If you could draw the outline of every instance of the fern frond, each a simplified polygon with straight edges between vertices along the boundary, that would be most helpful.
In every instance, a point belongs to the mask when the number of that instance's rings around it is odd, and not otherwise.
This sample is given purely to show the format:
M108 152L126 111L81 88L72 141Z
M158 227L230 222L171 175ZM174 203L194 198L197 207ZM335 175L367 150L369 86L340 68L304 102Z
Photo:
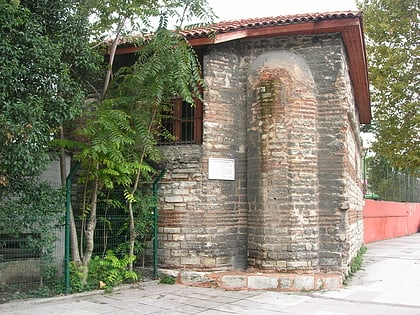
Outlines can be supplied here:
M137 201L133 194L126 190L124 190L124 196L126 200L127 201L131 203L135 203Z
M87 147L87 145L81 142L73 140L65 139L54 139L50 142L53 147L61 147L68 150L81 150Z

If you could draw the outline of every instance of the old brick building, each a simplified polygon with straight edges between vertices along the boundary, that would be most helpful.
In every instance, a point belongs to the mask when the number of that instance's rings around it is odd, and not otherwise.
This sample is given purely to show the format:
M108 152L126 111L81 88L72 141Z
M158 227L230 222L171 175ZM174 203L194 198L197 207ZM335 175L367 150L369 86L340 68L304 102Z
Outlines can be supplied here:
M361 173L361 148L359 138L359 123L369 123L371 118L361 14L357 12L310 14L225 22L214 25L209 29L194 29L184 34L200 55L206 87L203 93L204 102L192 110L180 109L179 143L162 147L168 171L160 185L159 240L159 268L202 271L245 270L315 274L334 272L345 276L363 240Z

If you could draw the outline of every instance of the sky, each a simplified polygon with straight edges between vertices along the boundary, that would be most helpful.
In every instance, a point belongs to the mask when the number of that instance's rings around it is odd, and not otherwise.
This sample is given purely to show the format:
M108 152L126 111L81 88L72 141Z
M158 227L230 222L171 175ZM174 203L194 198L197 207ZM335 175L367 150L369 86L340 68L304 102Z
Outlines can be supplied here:
M356 0L207 0L210 6L218 17L217 21L233 20L247 18L268 17L301 13L331 12L338 11L349 11L347 10L357 11Z

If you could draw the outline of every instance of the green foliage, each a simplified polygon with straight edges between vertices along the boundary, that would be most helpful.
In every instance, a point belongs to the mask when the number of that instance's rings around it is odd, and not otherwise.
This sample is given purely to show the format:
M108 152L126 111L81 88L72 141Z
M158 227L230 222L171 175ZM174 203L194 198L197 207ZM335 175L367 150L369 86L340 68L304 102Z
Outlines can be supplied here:
M161 16L160 28L167 28L167 23L165 23L165 18L169 17L173 17L176 19L175 24L178 29L183 28L188 28L191 24L186 24L193 22L194 25L199 25L203 26L206 25L210 22L212 22L215 15L211 7L208 5L207 0L176 0L174 1L167 1L168 5L161 11L160 18ZM201 22L197 23L197 20Z
M105 2L96 0L89 0L85 1L85 8L94 18L93 23L94 37L98 39L114 37L116 33L123 36L132 35L129 33L146 33L150 30L151 24L150 19L159 16L159 6L160 4L158 0L110 0Z
M98 180L104 188L110 189L117 185L131 185L133 175L141 167L145 172L152 171L147 165L141 165L136 154L130 154L135 148L135 131L130 125L130 116L123 111L116 109L98 108L95 112L91 112L92 117L87 122L86 127L82 130L81 135L90 142L85 146L82 151L75 155L75 159L81 161L85 176L82 182L88 182L94 180Z
M116 257L112 251L107 251L105 257L101 258L97 256L92 259L89 266L89 282L98 284L101 280L106 286L113 287L120 284L124 281L130 281L139 279L137 273L128 271L127 267L129 263L134 261L136 257L132 256L130 257L126 255L121 258Z
M46 232L53 227L62 226L64 215L64 206L65 194L60 190L54 189L46 183L38 183L14 182L5 189L0 191L0 198L2 202L0 209L0 230L4 233L15 235L26 232L31 231L35 233L40 232Z
M164 284L171 284L169 285L175 284L176 280L176 278L168 275L164 275L160 277L159 283Z
M104 254L109 249L115 252L117 256L123 256L129 254L129 240L130 228L127 203L129 200L125 199L128 192L121 187L115 187L106 194L100 194L97 216L97 225L95 235L95 247L94 254L99 255ZM141 255L150 237L153 226L153 213L154 199L152 195L146 191L149 187L142 187L132 196L134 216L134 229L137 236L135 241L133 254L137 257Z
M56 142L76 150L75 158L81 162L81 182L86 184L85 192L90 195L90 201L81 211L91 229L85 235L93 236L96 223L96 213L92 213L97 199L103 200L107 191L118 186L127 188L126 201L138 207L135 227L137 235L143 238L150 227L150 207L144 211L135 192L137 180L149 180L154 171L149 162L159 161L160 154L156 147L162 110L168 109L170 96L181 96L192 104L203 84L196 55L186 41L176 32L166 31L168 19L177 16L180 24L194 18L212 18L212 13L205 0L142 0L112 1L45 0L39 1L0 1L0 147L0 229L16 234L26 229L40 234L42 239L33 241L31 246L48 254L43 256L44 278L51 278L55 273L50 255L54 241L54 226L60 226L63 212L63 195L43 184L34 184L51 157L53 139L61 126L83 114L87 124L80 129L83 141L77 142L62 139ZM108 92L105 99L101 95L97 104L85 105L87 90L95 87L89 80L112 68L112 61L103 69L98 68L103 56L90 46L89 41L109 32L115 43L120 35L128 35L127 30L135 30L142 34L149 33L155 17L161 17L158 32L147 41L139 43L143 46L137 64L119 77L119 81L108 91L106 84L103 93ZM126 266L134 261L127 256L119 259L109 252L103 259L96 258L87 264L90 287L97 286L97 281L102 281L111 287L127 279L135 279L135 274L126 272ZM86 271L72 264L72 284L75 291L86 289L83 280ZM83 245L91 246L87 236ZM104 218L103 223L110 225L111 220ZM92 29L89 24L89 18L95 22Z
M56 240L55 234L57 225L62 227L64 211L64 194L44 184L39 184L38 176L47 166L54 150L49 143L61 126L81 114L89 85L88 81L99 69L99 56L89 45L88 17L78 11L79 1L67 0L46 0L40 1L22 0L20 1L0 1L0 101L0 231L11 234L28 233L40 235L29 243L31 250L41 253L42 283L49 284L57 274L56 265L52 256Z
M12 285L3 289L7 289L6 296L2 291L2 302L5 302L9 300L25 299L34 298L45 298L55 296L61 294L63 291L63 287L61 283L51 283L47 283L42 286L37 286L31 287L27 283L23 289L21 285Z
M72 262L70 270L71 276L71 284L73 292L78 292L103 288L107 290L112 290L112 288L124 282L128 282L138 280L138 273L128 271L127 266L136 259L134 256L129 257L127 254L120 258L119 258L111 251L107 251L106 255L103 258L96 256L89 262L87 284L82 284L83 272L81 267Z
M0 63L0 175L3 179L0 186L4 186L18 177L34 177L44 169L49 159L50 148L49 143L57 129L61 124L72 119L81 113L88 85L86 81L97 68L99 59L89 46L88 39L87 17L80 15L76 9L77 2L70 0L47 0L43 1L0 1L0 53L2 57Z
M363 256L366 252L367 251L367 247L364 245L362 245L357 253L356 257L355 257L351 263L349 272L344 281L345 286L347 284L348 284L349 279L358 271L361 270L363 262Z
M350 267L350 276L355 274L355 273L361 269L363 261L363 256L366 252L367 250L366 246L363 245L359 250L355 258L354 258Z
M174 20L175 26L180 27L188 23L198 21L212 22L214 15L206 0L127 0L123 1L119 0L100 1L96 0L88 0L84 2L86 10L92 14L94 18L93 27L95 31L94 35L96 39L107 38L113 38L116 33L123 36L137 34L149 34L154 32L156 28L156 20L159 20L158 28L173 28L174 25L167 25L170 19Z
M171 106L170 101L172 97L177 96L181 97L193 106L195 99L201 99L200 91L204 84L201 75L201 68L194 50L183 37L175 32L162 29L146 41L137 43L143 47L139 52L137 62L131 67L121 69L117 74L104 103L130 113L131 123L136 135L135 142L141 144L138 148L144 152L147 159L157 161L161 158L156 146L156 140L160 137L167 137L167 131L159 127L163 118L165 118L164 113L170 111Z
M418 0L364 0L358 2L359 7L364 13L364 30L366 35L370 83L372 88L371 93L374 112L373 129L377 140L373 145L373 150L388 159L395 168L408 169L414 172L420 167L420 155L419 151L420 139L419 83L419 53L418 44L420 40L419 4Z
M137 202L134 207L136 215L135 220L135 229L138 239L142 241L142 245L144 246L144 242L147 236L150 235L153 228L154 218L154 214L153 210L155 206L155 199L152 194L148 194L138 191L137 196Z
M161 160L161 154L157 147L157 143L161 130L160 126L163 112L168 109L171 97L180 96L193 105L195 98L200 98L200 90L203 85L200 66L194 51L184 38L176 32L160 29L156 34L141 42L142 48L139 53L138 60L132 67L124 69L115 75L115 79L108 91L105 83L105 97L101 98L96 107L85 113L86 123L80 133L84 142L79 144L82 149L74 157L81 162L81 182L92 188L85 190L86 196L83 200L90 200L82 211L90 214L86 226L94 229L96 222L96 205L98 196L106 190L112 189L117 186L125 186L129 210L136 199L129 198L135 195L139 181L146 181L150 180L155 171L151 165ZM131 251L133 241L138 234L130 212L130 227L135 227L130 231ZM89 231L90 238L85 242L90 250L94 247L93 242L93 232ZM85 252L85 257L89 258L90 254Z
M97 215L97 225L95 234L96 246L93 254L103 254L109 249L113 250L117 256L123 256L129 253L129 240L130 228L127 203L124 196L128 193L121 187L115 187L106 195L100 194L100 198ZM149 240L153 223L153 197L145 192L140 193L138 191L134 196L133 210L134 212L134 227L137 237L135 243L134 255L140 256L146 244L147 240Z
M40 26L33 20L29 11L25 8L2 1L0 5L0 52L2 56L0 66L0 127L0 172L9 182L15 175L27 175L39 172L46 164L48 156L43 148L49 140L50 123L53 118L45 109L47 99L53 98L54 92L52 86L56 85L56 78L50 75L54 69L52 69L59 59L58 55L50 41L40 33Z
M82 281L83 275L82 268L79 266L74 262L70 262L70 275L71 291L74 293L78 292L82 292L89 289L88 288L84 283L83 285ZM96 289L98 285L99 284L96 284Z
M135 241L134 248L134 255L138 256L142 254L149 236L150 236L152 232L154 219L153 214L153 208L155 204L153 196L149 193L142 192L140 188L136 193L132 200L136 200L133 202L134 220L134 231L137 236ZM127 254L129 251L129 241L119 244L115 252L121 255ZM129 235L129 226L128 221L118 232L118 234ZM128 192L124 192L125 196ZM127 210L125 207L125 213Z

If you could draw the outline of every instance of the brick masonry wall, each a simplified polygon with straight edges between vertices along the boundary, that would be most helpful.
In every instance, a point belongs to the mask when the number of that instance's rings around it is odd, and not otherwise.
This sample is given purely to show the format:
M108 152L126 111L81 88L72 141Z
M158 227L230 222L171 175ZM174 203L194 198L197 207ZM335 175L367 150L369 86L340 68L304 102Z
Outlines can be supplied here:
M159 247L160 266L168 268L183 268L204 270L217 268L217 269L240 268L241 260L236 257L245 254L245 231L240 229L241 221L245 221L239 210L235 208L233 200L235 194L234 187L229 187L230 182L226 185L220 184L211 186L204 180L202 146L192 145L191 146L173 147L162 148L167 158L167 166L169 170L160 184L161 202L159 221Z
M318 266L318 227L318 217L317 213L318 203L318 185L316 155L317 139L316 126L317 112L314 85L310 71L304 59L295 53L275 50L258 56L250 66L248 93L249 116L248 121L248 199L250 204L248 242L249 265L259 269L292 270L312 270Z
M344 251L341 270L346 276L349 272L351 263L364 241L363 239L364 233L363 214L364 200L359 196L363 196L362 185L362 172L361 168L362 154L362 150L360 138L360 128L357 109L354 104L351 81L348 72L348 64L345 58L344 47L342 47L343 53L341 82L336 84L346 97L347 118L346 123L345 162L345 168L344 166L346 180L345 201L345 206L349 206L347 210L343 209L346 213L346 227L345 247L347 251Z
M363 233L360 228L361 193L360 188L360 153L357 117L354 105L343 46L337 34L317 36L300 36L254 39L248 39L209 46L204 56L203 70L207 86L204 93L203 145L162 147L167 163L168 172L161 184L161 209L159 225L160 251L160 263L163 268L211 269L215 270L255 268L283 270L324 271L345 271L355 252ZM235 181L208 180L208 161L210 157L235 159Z
M320 218L319 222L320 236L320 266L322 271L339 271L347 274L349 265L360 246L363 233L361 212L362 208L362 199L361 184L359 127L357 118L344 48L338 40L335 45L331 45L325 53L330 61L330 66L323 69L313 67L313 75L318 87L319 115L319 124L318 129L320 137L318 156L318 164L320 183L320 205L319 212ZM325 72L329 69L329 73Z

